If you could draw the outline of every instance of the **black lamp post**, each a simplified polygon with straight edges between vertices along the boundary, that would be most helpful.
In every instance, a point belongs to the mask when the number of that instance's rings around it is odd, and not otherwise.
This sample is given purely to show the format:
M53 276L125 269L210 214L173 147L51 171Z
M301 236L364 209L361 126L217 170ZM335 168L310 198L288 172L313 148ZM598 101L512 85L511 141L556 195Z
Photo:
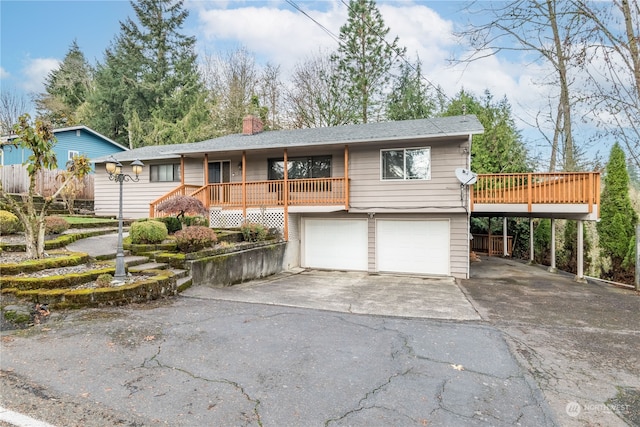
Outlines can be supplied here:
M141 161L137 159L131 163L131 165L135 178L130 175L122 173L122 164L111 156L106 163L106 170L109 175L109 180L119 183L119 204L118 227L118 239L116 257L116 266L114 280L121 282L126 279L126 275L124 259L123 240L123 182L127 181L138 182L140 173L142 172L144 165Z

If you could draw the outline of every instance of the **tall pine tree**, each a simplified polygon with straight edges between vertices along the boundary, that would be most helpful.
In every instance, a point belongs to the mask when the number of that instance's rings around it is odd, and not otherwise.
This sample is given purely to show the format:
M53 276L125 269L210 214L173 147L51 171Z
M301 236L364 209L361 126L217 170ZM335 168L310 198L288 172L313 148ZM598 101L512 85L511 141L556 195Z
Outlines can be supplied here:
M355 106L353 122L367 123L380 116L384 92L391 77L390 72L399 55L404 55L406 48L399 48L397 36L391 43L385 39L390 30L385 24L374 0L350 0L347 23L340 28L340 45L334 60L338 62L338 78L347 83L347 92Z
M86 59L75 40L74 40L60 66L49 73L45 80L45 92L40 94L36 98L36 106L39 118L48 122L55 128L71 126L78 124L77 113L78 109L86 100L91 88L94 71Z
M108 136L132 147L185 142L207 136L206 124L208 117L204 87L197 69L194 38L179 33L189 13L183 7L183 0L139 0L131 3L138 22L129 18L121 24L120 34L116 38L114 44L105 52L106 62L98 66L95 91L90 98L85 114L91 126Z
M434 98L430 96L428 88L423 80L421 70L421 61L417 59L415 66L408 63L401 63L400 68L400 74L395 80L391 91L387 99L386 115L388 120L394 121L416 119L432 117L435 113L437 104Z

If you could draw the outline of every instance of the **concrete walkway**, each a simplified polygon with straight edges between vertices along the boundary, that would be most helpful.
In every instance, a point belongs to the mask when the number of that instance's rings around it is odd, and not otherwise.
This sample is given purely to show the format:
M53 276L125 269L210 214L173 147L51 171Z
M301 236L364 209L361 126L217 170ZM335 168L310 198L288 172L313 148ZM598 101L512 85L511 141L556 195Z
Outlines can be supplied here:
M107 257L111 256L115 257L117 246L117 233L108 234L80 239L66 246L69 251L86 253L92 257ZM129 232L124 232L122 237L127 237Z

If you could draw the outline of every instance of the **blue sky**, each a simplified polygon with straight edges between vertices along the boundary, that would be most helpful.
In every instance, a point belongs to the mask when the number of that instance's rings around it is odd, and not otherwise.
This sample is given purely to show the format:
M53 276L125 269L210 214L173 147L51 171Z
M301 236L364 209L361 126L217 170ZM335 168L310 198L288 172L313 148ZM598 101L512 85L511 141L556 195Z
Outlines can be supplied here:
M545 89L533 82L547 72L543 66L512 55L487 58L464 67L451 67L447 60L455 53L464 52L464 47L451 34L473 17L464 12L465 1L379 0L378 5L386 24L391 29L389 38L397 35L411 58L419 55L423 63L423 74L451 96L462 88L480 95L488 88L497 100L507 95L527 140L530 152L535 156L549 147L524 123L531 122L536 112L542 108L541 101L546 99ZM0 91L10 90L22 94L42 92L44 79L49 71L57 67L75 39L91 65L102 60L104 52L119 32L120 22L135 15L129 1L74 0L26 1L0 0ZM244 47L262 63L269 62L279 65L284 76L292 71L296 63L322 49L334 50L338 45L326 32L283 0L257 1L243 0L186 0L185 7L191 12L182 33L196 36L198 55L223 54L240 46ZM296 4L335 35L347 17L347 7L339 0L308 1L296 0Z

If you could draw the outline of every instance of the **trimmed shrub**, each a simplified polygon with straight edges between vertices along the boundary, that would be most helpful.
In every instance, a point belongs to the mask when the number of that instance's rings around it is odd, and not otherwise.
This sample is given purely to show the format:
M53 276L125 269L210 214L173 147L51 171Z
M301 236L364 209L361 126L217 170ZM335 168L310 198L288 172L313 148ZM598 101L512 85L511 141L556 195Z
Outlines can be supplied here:
M209 225L208 221L205 217L201 216L184 216L182 220L186 227L187 226L203 226L208 227Z
M0 210L0 235L4 235L11 234L15 233L21 230L21 224L17 216L11 212L4 210Z
M173 234L178 231L182 229L182 224L178 218L171 216L167 216L169 217L163 217L157 218L157 220L163 222L166 226L169 234Z
M110 287L113 280L113 276L110 274L107 273L99 275L96 279L96 284L101 287Z
M137 222L132 223L129 232L132 244L151 244L160 243L166 239L168 235L167 226L162 222L154 220L147 220L149 221Z
M181 251L189 253L190 252L194 252L213 246L217 241L217 234L211 229L204 226L190 226L175 233L175 237L177 246Z
M256 242L266 240L268 235L268 229L263 225L258 223L250 222L245 222L240 228L243 235L244 240L248 242Z
M69 229L70 225L65 219L58 216L46 216L45 219L45 234L60 234Z

